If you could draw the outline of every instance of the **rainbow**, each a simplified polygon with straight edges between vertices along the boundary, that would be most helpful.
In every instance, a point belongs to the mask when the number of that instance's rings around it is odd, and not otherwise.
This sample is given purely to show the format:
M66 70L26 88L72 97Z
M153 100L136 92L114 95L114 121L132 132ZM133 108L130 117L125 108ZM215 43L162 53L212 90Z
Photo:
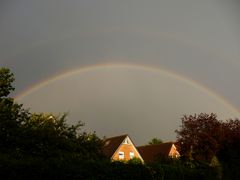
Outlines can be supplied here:
M230 103L223 97L218 94L207 87L191 79L179 74L175 72L172 72L168 70L157 67L153 67L144 65L122 64L116 64L106 63L104 64L94 65L68 70L61 73L59 75L53 76L40 82L29 87L24 91L20 93L15 97L17 101L26 96L40 89L53 82L73 75L79 73L84 73L97 70L103 68L119 68L132 69L132 68L141 70L146 71L148 71L156 73L162 73L177 80L184 82L198 89L199 89L218 100L234 112L238 113L239 115L240 111Z

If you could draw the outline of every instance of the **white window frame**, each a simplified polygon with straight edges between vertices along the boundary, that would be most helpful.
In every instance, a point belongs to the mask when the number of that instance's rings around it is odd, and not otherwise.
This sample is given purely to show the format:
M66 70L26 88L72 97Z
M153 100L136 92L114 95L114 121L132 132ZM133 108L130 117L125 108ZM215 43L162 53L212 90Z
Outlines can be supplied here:
M121 151L120 150L118 154L119 160L123 160L124 158L124 152Z
M130 158L131 159L135 157L135 156L134 152L130 152L129 154Z

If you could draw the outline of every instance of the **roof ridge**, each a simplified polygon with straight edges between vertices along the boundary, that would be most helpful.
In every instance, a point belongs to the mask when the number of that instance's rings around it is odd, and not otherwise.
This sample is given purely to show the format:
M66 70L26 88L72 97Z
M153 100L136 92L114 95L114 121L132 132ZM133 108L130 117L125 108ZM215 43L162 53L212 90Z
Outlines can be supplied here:
M114 138L122 137L126 136L130 136L127 134L122 134L124 135L120 135L111 137L104 139L106 140Z
M148 144L140 146L137 146L137 148L142 147L150 146L154 146L166 144L174 144L176 143L169 141L171 142L167 142L156 144Z

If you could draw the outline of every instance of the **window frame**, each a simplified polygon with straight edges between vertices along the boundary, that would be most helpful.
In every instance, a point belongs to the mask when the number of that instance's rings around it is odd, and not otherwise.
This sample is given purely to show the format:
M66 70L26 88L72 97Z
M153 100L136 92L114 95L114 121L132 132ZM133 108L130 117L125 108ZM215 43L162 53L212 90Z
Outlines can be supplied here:
M123 160L125 157L125 155L123 151L119 151L118 154L118 156L119 160Z

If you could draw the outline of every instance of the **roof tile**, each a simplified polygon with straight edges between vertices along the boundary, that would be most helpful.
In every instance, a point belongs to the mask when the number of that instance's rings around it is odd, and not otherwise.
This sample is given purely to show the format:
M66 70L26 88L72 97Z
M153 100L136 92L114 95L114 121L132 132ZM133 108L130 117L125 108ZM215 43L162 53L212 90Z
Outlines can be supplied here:
M168 157L169 155L169 153L173 144L172 142L166 142L168 143L163 143L159 144L149 145L141 146L137 147L137 149L141 155L144 161L147 162L152 162L160 155L164 155L162 156Z

